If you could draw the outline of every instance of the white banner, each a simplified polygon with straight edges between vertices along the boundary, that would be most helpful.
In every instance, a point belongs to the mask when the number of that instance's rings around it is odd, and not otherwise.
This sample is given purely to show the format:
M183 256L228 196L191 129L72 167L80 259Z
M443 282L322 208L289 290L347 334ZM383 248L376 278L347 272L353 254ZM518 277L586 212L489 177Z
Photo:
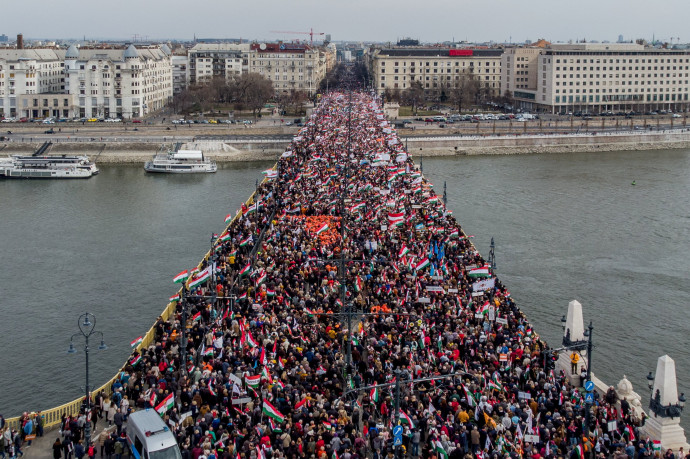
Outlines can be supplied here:
M489 278L491 279L486 279L473 283L473 292L483 291L489 289L494 288L495 284L495 278Z

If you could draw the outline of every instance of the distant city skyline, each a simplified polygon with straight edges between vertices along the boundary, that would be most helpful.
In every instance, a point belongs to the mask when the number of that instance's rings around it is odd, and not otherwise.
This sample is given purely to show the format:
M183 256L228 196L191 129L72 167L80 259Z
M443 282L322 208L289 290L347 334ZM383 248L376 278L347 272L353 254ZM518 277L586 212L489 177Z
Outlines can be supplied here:
M4 2L0 31L12 40L19 33L30 39L66 39L150 41L168 39L191 40L195 36L199 38L241 38L248 41L310 40L307 34L275 33L271 31L322 32L330 35L334 41L359 41L394 42L401 38L410 37L425 42L459 41L520 43L541 38L554 42L585 39L589 41L617 41L621 34L625 40L643 39L688 43L686 19L690 14L690 3L685 0L665 0L656 4L645 0L582 0L575 2L552 0L485 0L478 2L439 0L431 4L408 0L349 0L345 3L325 0L266 0L259 2L216 0L198 3L178 0L121 0L115 4L81 0L57 2L50 0L34 0L34 2ZM323 40L323 35L316 35L315 42Z

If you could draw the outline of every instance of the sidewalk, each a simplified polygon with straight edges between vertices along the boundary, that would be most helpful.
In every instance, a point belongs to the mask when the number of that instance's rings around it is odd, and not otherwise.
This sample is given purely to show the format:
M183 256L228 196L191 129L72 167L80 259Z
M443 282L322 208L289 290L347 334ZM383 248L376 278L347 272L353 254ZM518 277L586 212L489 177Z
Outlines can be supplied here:
M45 431L43 437L38 437L32 441L32 446L27 448L26 442L22 448L23 454L24 452L23 458L28 459L48 459L53 457L53 452L52 445L58 437L62 442L62 437L60 437L58 428L53 430ZM92 432L92 440L96 445L97 443L99 435L104 432L105 423L100 420L97 430ZM109 433L115 431L115 426L110 426L105 429L105 432ZM97 448L97 457L100 452Z

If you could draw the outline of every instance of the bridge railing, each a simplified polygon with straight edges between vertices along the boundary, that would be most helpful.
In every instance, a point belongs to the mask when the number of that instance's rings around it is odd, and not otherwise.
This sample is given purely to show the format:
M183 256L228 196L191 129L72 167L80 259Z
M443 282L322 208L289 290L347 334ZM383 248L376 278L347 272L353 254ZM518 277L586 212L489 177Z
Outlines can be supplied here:
M60 425L63 416L75 415L79 413L84 400L84 395L78 398L62 405L41 411L44 429L49 430L54 428ZM120 376L124 368L127 365L127 361L118 371L114 376L101 386L92 390L92 394L97 394L103 392L108 396L112 394L113 385ZM157 320L142 337L142 342L134 349L138 351L146 348L154 342L156 333L156 326ZM169 302L159 317L166 322L175 311L177 302ZM5 420L9 428L19 430L21 429L20 416L15 416ZM245 204L249 205L253 204L256 196L255 190L246 201ZM197 266L197 268L201 268L201 263L209 258L211 251L209 250L204 256ZM226 229L233 225L241 213L237 213L226 227ZM264 178L261 183L265 183L268 179Z

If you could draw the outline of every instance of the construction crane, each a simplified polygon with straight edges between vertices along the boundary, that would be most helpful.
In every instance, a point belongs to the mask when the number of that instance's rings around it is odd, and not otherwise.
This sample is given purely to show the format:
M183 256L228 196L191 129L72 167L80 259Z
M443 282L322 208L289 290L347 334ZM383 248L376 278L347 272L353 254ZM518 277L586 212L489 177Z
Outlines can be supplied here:
M314 32L312 27L309 32L284 31L271 31L270 33L290 34L309 35L310 37L310 45L313 45L313 39L314 35L325 35L325 33L318 32Z

